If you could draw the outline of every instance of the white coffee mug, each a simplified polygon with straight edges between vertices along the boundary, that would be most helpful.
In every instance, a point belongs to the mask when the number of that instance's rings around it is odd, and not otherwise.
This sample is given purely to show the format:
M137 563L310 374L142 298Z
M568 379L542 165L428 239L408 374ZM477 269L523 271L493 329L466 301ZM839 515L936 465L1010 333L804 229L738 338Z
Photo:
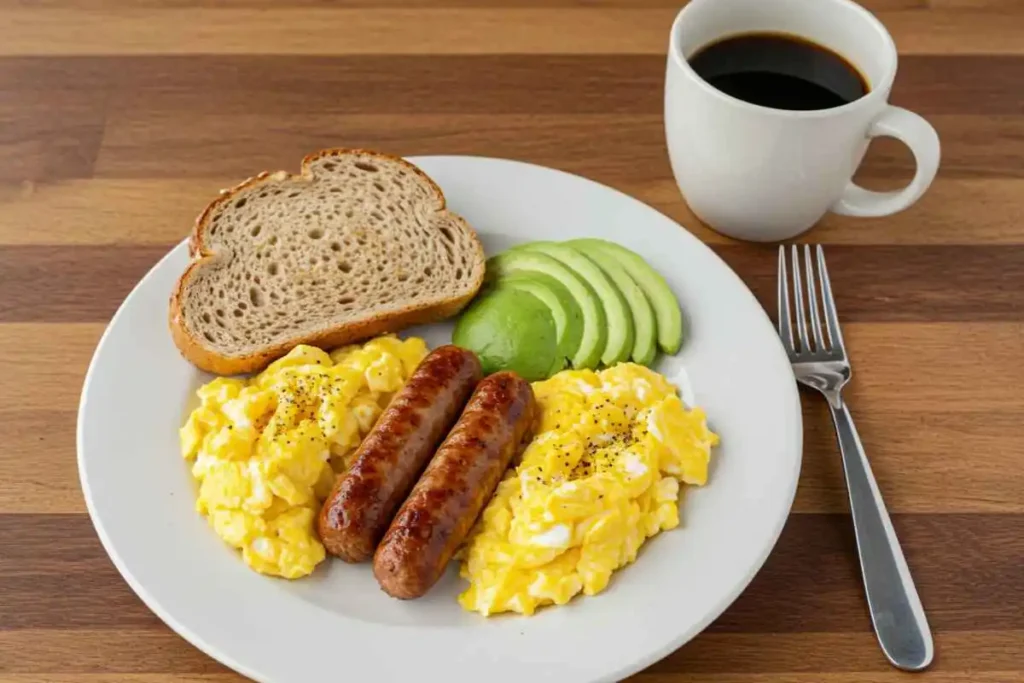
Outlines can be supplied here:
M677 184L694 213L712 228L727 235L752 241L772 241L790 238L812 227L827 211L854 216L884 216L903 210L920 198L934 179L940 158L940 144L934 128L919 115L887 103L897 68L897 52L891 36L871 13L849 0L694 0L679 12L671 31L665 90L665 121L668 150ZM870 92L855 101L831 109L800 111L774 109L748 103L717 90L696 74L687 61L701 48L724 37L755 32L774 32L796 35L833 50L855 66L868 81ZM874 192L851 182L873 136L896 137L909 147L916 160L916 173L908 186L896 192Z

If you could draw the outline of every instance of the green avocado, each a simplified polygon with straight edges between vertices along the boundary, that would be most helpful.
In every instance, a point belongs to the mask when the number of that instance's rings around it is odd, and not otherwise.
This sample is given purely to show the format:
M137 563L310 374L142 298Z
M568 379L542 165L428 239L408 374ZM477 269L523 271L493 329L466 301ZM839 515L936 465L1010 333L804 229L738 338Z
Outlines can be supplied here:
M578 347L571 357L572 365L577 368L595 368L600 361L607 337L606 320L601 301L587 283L576 272L562 264L559 260L535 251L523 249L513 249L491 257L486 264L486 277L491 284L512 274L539 273L554 279L568 291L580 310L582 327Z
M679 350L682 340L682 316L679 303L665 279L638 254L616 243L604 240L587 238L573 241L575 245L586 244L590 248L602 250L620 264L644 292L652 307L656 318L658 346L667 354L674 354Z
M632 361L648 367L653 361L657 352L657 327L654 311L644 292L617 259L604 249L586 240L565 242L592 260L605 272L622 294L628 305L634 325L634 341L631 353Z
M560 357L564 360L558 370L564 369L566 361L572 358L578 349L582 333L582 313L578 305L568 290L555 279L540 272L528 271L518 271L494 281L493 288L517 288L532 294L548 306L551 311L555 325Z
M454 344L476 353L480 360L484 374L511 369L529 382L546 379L563 367L565 362L559 351L555 325L550 308L536 296L521 289L502 287L492 289L477 297L457 321L452 337Z
M593 261L574 248L563 243L537 241L523 245L512 253L534 252L547 255L557 260L574 271L590 285L602 304L607 320L607 339L601 355L601 362L607 367L629 359L633 347L634 337L633 320L626 302L622 294L601 268Z

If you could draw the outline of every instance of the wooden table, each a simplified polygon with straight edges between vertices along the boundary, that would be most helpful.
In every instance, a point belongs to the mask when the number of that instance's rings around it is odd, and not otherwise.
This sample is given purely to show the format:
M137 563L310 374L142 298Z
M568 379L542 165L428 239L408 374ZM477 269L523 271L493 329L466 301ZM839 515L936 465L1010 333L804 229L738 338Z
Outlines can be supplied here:
M75 468L75 415L83 373L106 322L137 279L188 230L193 217L219 189L263 169L295 169L302 155L326 146L367 146L404 154L476 154L523 159L583 174L651 203L710 242L772 308L775 256L770 248L733 243L701 227L680 201L665 156L661 112L664 52L676 0L365 0L276 2L272 0L0 0L0 643L0 681L12 683L225 683L241 679L176 636L143 606L109 563L85 513ZM968 683L1024 682L1024 279L1024 8L1019 0L871 0L869 5L891 29L903 56L893 100L931 119L944 142L941 175L919 206L886 220L829 218L806 238L825 243L856 373L849 397L935 632L938 656L926 681ZM839 459L822 401L805 396L806 452L794 512L772 557L744 595L703 635L634 679L645 683L736 682L874 683L904 679L886 664L872 635L860 584ZM860 175L870 187L897 187L910 176L909 152L876 142Z

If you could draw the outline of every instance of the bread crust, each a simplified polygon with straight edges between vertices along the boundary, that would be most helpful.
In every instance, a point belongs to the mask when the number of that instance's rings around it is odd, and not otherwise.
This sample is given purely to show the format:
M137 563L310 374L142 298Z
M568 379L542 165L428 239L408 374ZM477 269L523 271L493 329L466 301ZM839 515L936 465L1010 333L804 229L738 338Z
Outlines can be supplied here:
M313 163L321 158L351 155L370 156L401 164L421 178L434 190L439 206L438 211L447 211L445 198L439 186L422 170L402 158L370 150L341 148L331 148L308 155L302 160L300 175L294 175L283 171L260 173L221 193L198 217L188 240L188 248L191 261L177 281L169 302L169 327L172 339L184 358L200 369L219 375L234 375L258 371L301 343L328 349L419 324L431 323L454 316L465 307L481 288L484 277L484 251L475 231L459 215L448 213L461 221L473 239L477 252L478 276L465 294L447 299L430 306L409 306L384 314L379 314L358 322L346 323L300 335L245 355L230 357L208 346L188 329L182 305L183 294L193 274L210 263L215 256L203 243L210 218L221 205L232 201L241 192L256 186L297 179L313 182L314 178L310 168Z

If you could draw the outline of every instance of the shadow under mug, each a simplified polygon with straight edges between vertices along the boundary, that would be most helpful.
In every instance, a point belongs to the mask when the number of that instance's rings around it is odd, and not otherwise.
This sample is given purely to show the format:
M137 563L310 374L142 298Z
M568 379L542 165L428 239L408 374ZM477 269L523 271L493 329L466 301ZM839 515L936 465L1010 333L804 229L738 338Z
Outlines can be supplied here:
M921 116L887 102L897 70L897 52L890 34L872 14L850 0L694 0L679 12L671 31L665 86L665 121L667 145L675 179L691 210L714 230L736 238L755 241L784 240L808 230L827 212L856 216L884 216L906 209L921 197L936 176L941 148L935 129ZM774 109L752 104L723 93L698 76L687 60L703 47L724 37L755 32L794 34L828 48L855 65L868 82L869 92L859 99L831 109L800 111ZM917 163L914 177L904 189L890 192L870 191L851 182L872 138L880 136L896 137L910 148Z

